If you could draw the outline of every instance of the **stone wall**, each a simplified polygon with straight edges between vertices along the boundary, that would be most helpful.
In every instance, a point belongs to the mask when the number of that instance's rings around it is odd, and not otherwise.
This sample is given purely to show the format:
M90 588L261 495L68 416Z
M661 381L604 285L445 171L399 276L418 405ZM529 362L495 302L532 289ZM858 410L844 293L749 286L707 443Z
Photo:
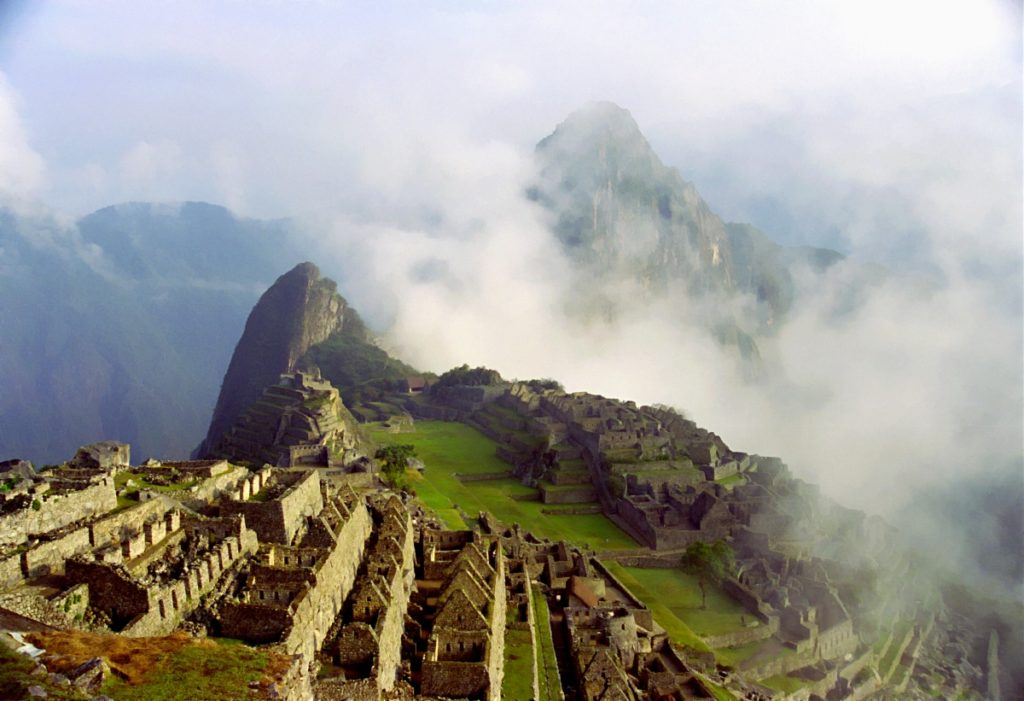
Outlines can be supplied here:
M12 587L19 583L23 577L21 558L20 554L14 554L0 561L0 587Z
M490 676L491 686L489 692L489 701L501 701L501 690L503 681L505 649L504 640L506 621L507 591L506 586L505 558L499 541L495 547L496 572L494 594L490 623L490 639L488 663L488 671Z
M246 555L255 552L258 542L253 531L246 531L242 538L229 537L213 546L197 560L192 562L189 569L181 579L169 581L147 589L147 609L124 628L123 634L137 637L167 635L179 626L186 615L199 606L202 597L213 589L226 571L230 569Z
M174 505L161 497L150 501L144 502L102 519L95 521L89 525L90 535L93 547L97 548L107 544L119 544L123 542L127 533L141 533L146 523L154 518L163 517Z
M411 517L405 511L405 535L400 566L394 573L390 585L390 598L389 603L377 624L378 640L378 657L376 667L376 675L379 687L385 691L392 689L396 680L397 672L401 665L401 646L405 617L414 584L414 573L413 569L415 556Z
M288 654L301 655L307 662L312 661L353 586L366 542L372 528L371 518L364 502L359 500L351 507L349 517L338 530L336 546L329 550L320 550L321 555L312 568L295 569L295 589L289 592L288 600L277 604L253 602L232 602L222 606L219 615L221 634L255 643L279 641ZM270 570L268 565L260 565L263 569ZM281 573L288 574L288 570L280 569Z
M264 644L278 641L291 624L292 618L288 609L268 604L249 603L249 604L232 604L222 607L218 615L221 634L226 637L241 639L253 644Z
M260 542L290 544L303 524L306 517L318 514L323 508L323 499L321 494L319 473L313 469L306 472L278 498L267 502L248 501L244 502L233 501L225 503L221 508L223 514L241 514L245 516L246 524L258 534ZM280 473L277 479L283 479L285 473Z
M770 638L777 633L779 626L779 620L777 616L772 616L767 623L759 623L758 625L718 635L706 636L702 638L707 645L712 648L734 647L748 644Z
M91 546L90 533L88 527L82 527L53 540L39 544L22 554L22 568L25 575L31 577L64 573L64 562L72 556L88 552Z
M351 515L342 527L336 547L325 558L316 573L316 585L309 589L293 603L291 628L286 632L282 642L291 654L301 654L308 660L313 660L344 601L353 587L366 542L372 530L372 521L364 502L358 502L351 510Z
M768 623L771 616L777 618L770 606L764 602L750 589L734 579L729 578L722 581L722 588L730 597L757 617L763 622Z
M271 471L267 469L254 473L242 467L228 465L228 469L224 471L218 468L214 469L210 477L204 479L197 485L187 492L175 496L181 499L183 503L191 508L199 510L208 503L227 496L238 499L244 489L249 492L243 497L245 499L259 491L270 476ZM228 464L223 461L217 461L217 465Z
M79 558L66 561L65 569L67 578L71 583L88 585L90 602L93 607L108 614L111 620L110 626L113 631L121 631L135 618L146 613L149 609L149 596L147 590L141 585L135 582L122 566L96 562L89 562Z
M486 698L500 700L501 685L499 681L496 686L497 697L493 692L495 688L494 679L490 677L488 668L477 663L453 661L424 662L421 684L423 688L445 690L445 696L452 698L479 698L482 689L491 689Z
M112 476L102 478L97 482L81 489L58 492L52 491L27 503L24 508L0 516L0 545L6 545L23 543L29 537L60 529L77 521L112 511L118 504ZM39 508L33 508L33 503L38 504Z
M63 591L51 601L60 610L62 610L69 619L76 620L83 616L90 604L89 593L89 587L85 584L80 584Z
M575 488L566 488L550 489L545 486L541 486L542 500L545 504L568 504L589 503L597 500L597 494L595 489L592 485L588 484Z

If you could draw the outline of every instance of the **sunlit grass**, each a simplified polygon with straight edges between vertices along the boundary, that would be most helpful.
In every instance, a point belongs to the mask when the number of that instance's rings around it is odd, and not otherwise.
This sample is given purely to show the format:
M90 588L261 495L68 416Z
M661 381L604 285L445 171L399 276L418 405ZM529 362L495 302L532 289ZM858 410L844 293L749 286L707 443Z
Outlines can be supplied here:
M412 432L390 433L379 424L367 424L370 437L379 444L412 444L426 467L421 480L415 480L412 485L421 501L436 512L446 525L453 528L461 528L459 510L472 519L482 511L487 511L506 524L518 523L540 537L559 539L598 549L637 548L636 542L602 514L544 514L545 505L537 501L520 501L512 497L535 495L538 491L511 478L462 482L456 475L474 475L507 472L511 467L495 455L495 443L472 427L457 422L417 421Z

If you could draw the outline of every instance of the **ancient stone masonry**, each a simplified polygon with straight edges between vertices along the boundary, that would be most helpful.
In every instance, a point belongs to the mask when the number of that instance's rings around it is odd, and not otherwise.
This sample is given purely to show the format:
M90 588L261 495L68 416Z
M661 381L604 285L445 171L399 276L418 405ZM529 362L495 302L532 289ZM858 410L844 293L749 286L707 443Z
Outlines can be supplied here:
M259 535L261 542L291 544L307 525L307 518L321 513L324 507L320 475L316 470L294 471L275 470L267 475L266 479L258 479L247 485L243 483L232 497L243 497L237 500L233 498L222 502L220 509L222 514L240 514L245 516L247 524ZM253 493L252 488L257 485L261 488ZM244 498L247 490L250 496Z
M420 694L431 696L500 700L504 661L504 636L506 620L505 560L499 540L476 537L469 531L461 537L425 530L422 539L424 576L432 581L434 614L422 664Z
M370 679L376 695L393 689L400 672L402 644L406 613L414 584L415 540L411 515L396 495L378 498L373 505L375 529L358 575L358 581L331 629L323 648L324 657L343 672L343 678L333 679L333 687L340 693L356 693Z
M117 506L112 468L75 468L65 467L27 479L21 479L7 491L0 494L0 546L16 546L28 543L30 539L61 529L69 525L108 512Z
M555 640L564 642L555 646L563 667L573 679L563 679L563 685L575 687L581 699L712 699L703 676L688 664L671 645L665 632L655 623L651 612L597 560L563 543L536 543L514 529L503 532L504 547L512 553L517 571L537 582L551 609ZM536 626L548 625L543 621L535 621Z
M127 523L121 525L120 558L110 541L103 542L90 556L79 556L66 561L66 578L69 583L88 585L90 607L108 615L112 629L127 635L146 636L167 634L179 626L186 615L199 606L203 596L210 592L245 556L256 551L257 539L240 517L217 520L190 517L183 521L170 500L139 505L141 528L137 529ZM151 505L162 503L166 511L155 511Z
M322 379L318 371L313 373L298 372L282 375L278 383L264 389L262 396L249 406L207 452L211 456L252 463L282 466L346 464L358 458L355 421L341 401L338 391L327 381Z
M314 485L317 489L317 499L307 496L302 500L303 508L291 507L283 509L271 521L270 533L281 537L279 542L268 541L260 546L257 558L216 614L221 634L255 643L279 642L289 654L301 654L309 663L314 660L354 583L366 543L372 529L372 522L365 501L349 489L338 491L320 483L316 472L307 472L297 485ZM302 528L288 528L289 516L303 518ZM321 507L312 514L305 513L309 505L318 503Z
M528 382L490 388L494 396L480 402L480 408L462 418L499 442L498 455L513 463L515 475L538 487L538 498L546 504L596 504L640 542L656 549L679 549L697 541L712 541L728 538L754 520L768 518L761 507L772 500L770 486L784 467L771 460L732 451L722 440L671 409L645 406L581 392L569 394L555 389L540 389ZM446 403L464 413L470 408Z

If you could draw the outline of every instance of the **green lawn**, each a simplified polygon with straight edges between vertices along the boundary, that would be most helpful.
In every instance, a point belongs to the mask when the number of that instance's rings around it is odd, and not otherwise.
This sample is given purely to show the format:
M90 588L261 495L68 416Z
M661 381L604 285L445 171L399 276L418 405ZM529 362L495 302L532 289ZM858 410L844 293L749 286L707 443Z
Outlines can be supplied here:
M741 473L738 473L727 477L717 480L718 484L730 488L734 486L747 483L747 479L745 475Z
M501 699L509 701L531 701L533 697L533 649L530 631L508 628L505 633L505 664Z
M785 693L792 693L802 688L808 684L807 681L795 678L788 675L775 675L760 681L760 684Z
M632 574L639 568L626 568L612 561L606 561L605 565L623 584L651 610L654 618L659 625L666 630L669 636L675 643L689 647L699 651L711 651L695 632L665 604L663 595L656 590L650 590Z
M550 612L545 598L539 587L534 585L532 589L532 595L538 651L538 667L539 701L560 701L564 699L551 630L550 621Z
M901 620L893 626L891 641L884 656L878 665L878 670L883 679L889 676L892 672L893 666L898 662L897 653L903 641L910 632L913 624L911 621Z
M742 629L756 619L752 615L715 585L709 583L707 595L707 610L701 608L702 598L697 578L678 569L645 569L625 568L629 575L647 591L656 594L658 601L663 604L696 634L702 636L723 634Z
M367 424L369 436L379 444L412 444L426 468L421 479L416 479L412 486L423 503L434 510L449 528L464 528L457 509L473 518L481 511L487 511L506 524L518 523L538 536L555 540L563 539L598 549L620 549L638 547L634 540L601 514L570 515L541 513L545 505L539 502L517 501L512 496L536 494L536 490L510 478L472 482L461 482L456 474L484 474L507 471L509 466L495 456L495 443L472 427L457 422L417 421L413 432L396 434L390 433L378 424Z

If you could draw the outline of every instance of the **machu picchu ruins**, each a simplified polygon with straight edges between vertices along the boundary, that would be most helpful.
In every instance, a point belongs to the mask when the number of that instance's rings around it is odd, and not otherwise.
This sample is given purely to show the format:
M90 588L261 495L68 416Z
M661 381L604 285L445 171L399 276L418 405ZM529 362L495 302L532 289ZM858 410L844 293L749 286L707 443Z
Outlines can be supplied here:
M273 688L285 699L637 700L737 698L819 700L882 698L936 672L927 643L938 636L934 610L885 593L895 580L914 581L909 560L889 573L844 565L833 554L847 548L901 562L877 524L823 500L814 488L793 478L781 460L732 451L721 438L667 407L650 407L536 383L494 381L485 386L445 384L393 395L398 412L379 429L394 442L439 418L482 432L507 470L454 476L469 489L501 479L518 486L512 503L534 503L549 517L602 519L633 547L538 537L527 524L454 508L454 529L410 490L389 488L335 388L313 371L285 374L240 416L204 460L131 462L130 446L109 441L82 447L67 463L37 473L24 461L5 461L0 499L0 612L70 630L103 631L140 639L179 632L236 640L288 661ZM730 626L688 629L641 580L650 574L678 572L693 544L727 543L731 561L721 577L699 582L706 606L708 585ZM971 688L983 683L983 671L966 667L947 673L946 687ZM433 468L428 459L417 478L428 480Z
M347 400L314 359L338 375L337 358L317 342L367 343L361 321L309 264L283 276L254 309L225 380L209 431L190 459L134 459L129 445L111 439L80 447L66 462L39 470L16 457L0 463L0 623L23 649L41 657L33 672L87 700L132 680L128 662L149 645L219 650L211 660L257 656L246 698L337 701L687 701L695 699L807 701L924 698L951 692L973 700L998 681L1001 641L1014 642L985 621L948 610L926 567L898 545L886 523L834 503L794 476L780 458L743 453L675 409L565 390L554 380L507 381L494 370L461 366L439 376L411 376L397 363L391 377L354 385ZM305 302L312 306L291 339L278 336L274 323ZM275 358L251 358L248 351L261 344L273 346ZM136 652L103 653L114 644ZM258 388L246 368L263 378Z

